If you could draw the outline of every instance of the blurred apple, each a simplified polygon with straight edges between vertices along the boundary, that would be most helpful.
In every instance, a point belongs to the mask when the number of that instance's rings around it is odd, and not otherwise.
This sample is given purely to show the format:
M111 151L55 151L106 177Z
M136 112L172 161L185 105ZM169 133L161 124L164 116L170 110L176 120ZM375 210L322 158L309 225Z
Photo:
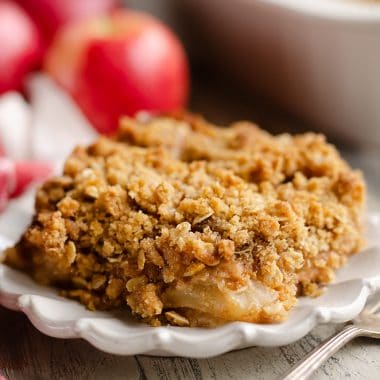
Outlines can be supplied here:
M35 67L41 56L41 48L39 32L33 22L24 10L16 4L10 1L0 0L0 94L6 91L20 89L24 76Z
M67 23L80 20L98 15L104 14L117 6L119 0L16 0L20 5L24 7L34 20L39 27L47 42L50 42L59 28Z
M45 68L59 84L70 92L92 124L102 133L110 133L116 130L119 117L123 115L134 115L137 111L144 110L154 112L168 112L182 108L186 103L188 92L188 62L182 45L173 33L161 22L143 13L126 10L117 10L107 16L69 25L60 31L47 54L45 61Z

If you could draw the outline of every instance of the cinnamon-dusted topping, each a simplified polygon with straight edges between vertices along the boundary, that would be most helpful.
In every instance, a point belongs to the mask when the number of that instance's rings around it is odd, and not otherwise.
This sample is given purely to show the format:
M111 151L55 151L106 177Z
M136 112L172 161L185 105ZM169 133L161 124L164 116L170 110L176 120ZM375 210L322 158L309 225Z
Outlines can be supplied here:
M181 326L218 324L231 320L259 322L272 322L284 319L296 300L297 293L314 296L320 294L322 286L333 279L335 270L343 265L349 255L359 250L362 245L360 217L364 200L365 187L360 173L352 170L323 136L310 133L294 136L285 134L274 137L247 122L241 122L224 129L215 127L199 118L187 115L181 119L156 118L139 121L127 118L122 121L119 133L113 138L102 137L88 148L78 147L66 162L63 175L46 182L36 195L36 215L31 225L15 248L9 250L6 260L9 264L30 272L40 282L62 286L65 295L78 299L92 309L108 309L128 305L134 314L155 326L165 323Z

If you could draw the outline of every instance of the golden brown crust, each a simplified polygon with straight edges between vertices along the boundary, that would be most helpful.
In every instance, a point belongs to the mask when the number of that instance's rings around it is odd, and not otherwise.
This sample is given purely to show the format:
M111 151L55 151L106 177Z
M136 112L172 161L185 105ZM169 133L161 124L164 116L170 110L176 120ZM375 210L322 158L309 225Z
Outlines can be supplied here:
M331 281L335 270L345 262L347 256L358 251L362 244L360 216L364 200L365 187L360 173L352 170L340 157L334 147L326 143L323 136L310 133L293 137L287 134L274 137L247 122L241 122L224 129L215 127L196 117L186 116L181 119L159 118L142 122L125 118L118 134L114 139L102 138L87 148L78 147L66 161L64 174L45 183L36 195L36 217L16 248L8 251L7 263L28 271L40 282L60 285L67 296L77 298L91 309L105 309L128 305L135 314L154 325L165 323L180 325L211 325L231 320L270 322L282 320L296 301L296 294L318 295L320 286Z

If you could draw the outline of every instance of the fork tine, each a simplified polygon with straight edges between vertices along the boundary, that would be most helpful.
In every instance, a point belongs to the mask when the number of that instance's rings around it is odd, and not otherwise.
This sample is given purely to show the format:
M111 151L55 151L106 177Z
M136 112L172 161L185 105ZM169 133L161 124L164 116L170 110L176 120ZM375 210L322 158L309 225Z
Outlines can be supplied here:
M380 308L380 301L377 301L375 304L370 306L366 308L366 311L372 314L376 313Z

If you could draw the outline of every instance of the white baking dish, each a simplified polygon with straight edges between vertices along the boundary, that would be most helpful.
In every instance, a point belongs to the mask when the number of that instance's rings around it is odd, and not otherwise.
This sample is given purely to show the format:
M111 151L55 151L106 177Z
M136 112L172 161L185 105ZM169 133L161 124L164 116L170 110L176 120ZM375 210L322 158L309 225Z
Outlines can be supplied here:
M309 127L314 127L336 137L353 142L380 146L380 2L339 0L182 0L187 20L202 38L198 38L199 45L207 45L207 50L214 63L241 80L252 90L272 100L306 122Z

